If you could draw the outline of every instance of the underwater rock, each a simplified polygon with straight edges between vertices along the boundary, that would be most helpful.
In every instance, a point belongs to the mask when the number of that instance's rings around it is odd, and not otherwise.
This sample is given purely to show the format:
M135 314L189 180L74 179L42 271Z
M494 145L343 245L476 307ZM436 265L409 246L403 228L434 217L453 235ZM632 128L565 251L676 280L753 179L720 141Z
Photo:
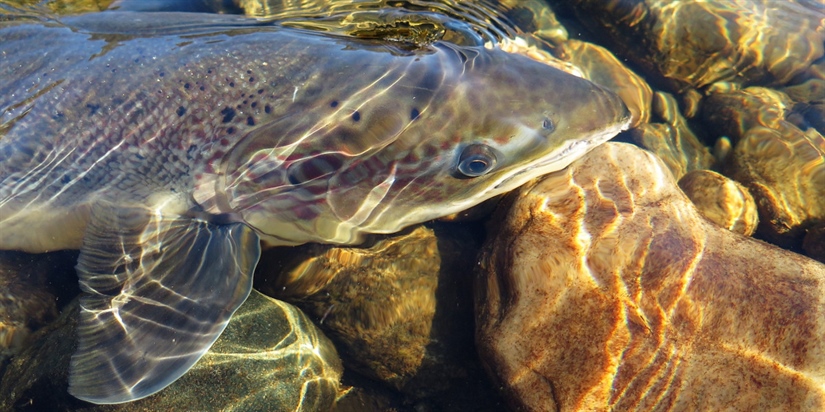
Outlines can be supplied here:
M132 402L114 405L94 405L79 400L66 393L69 361L74 348L78 313L77 301L66 307L58 320L44 329L32 346L14 359L0 382L0 411L24 406L33 410L136 411L157 410L220 410L231 411L270 410L314 411L331 410L339 393L339 383L343 370L337 354L330 341L314 327L307 317L291 305L271 299L254 291L238 310L219 339L188 373L157 394Z
M257 275L256 288L279 299L290 301L307 313L336 344L347 368L390 385L412 399L443 396L448 392L454 403L461 399L482 409L489 400L489 394L479 390L476 377L483 374L473 348L472 307L470 268L474 266L480 241L478 236L460 229L466 225L442 224L433 229L419 226L396 235L379 237L372 243L359 248L310 245L265 253ZM272 274L266 274L267 268L272 268Z
M748 236L752 235L757 228L758 220L758 215L755 202L746 187L718 173L708 170L695 170L688 173L678 181L678 185L693 203L701 214L714 223L729 230Z
M19 352L29 344L31 333L55 319L58 313L57 298L53 290L48 284L53 272L62 272L57 277L73 271L73 262L62 258L66 253L59 252L39 256L20 252L0 251L0 362L5 357Z
M791 113L795 103L784 93L768 89L752 87L728 93L714 93L709 96L704 107L704 118L719 134L731 137L735 145L722 171L726 175L746 186L755 199L758 207L760 221L757 234L774 243L787 248L799 248L806 229L825 222L825 139L813 126L803 130L787 119Z
M785 93L772 89L760 87L749 87L740 90L712 92L703 102L702 109L704 122L714 135L729 137L734 145L743 137L748 130L758 126L775 129L781 127L788 111L793 106L793 102Z
M741 1L719 0L677 2L658 0L626 0L622 1L582 0L565 1L553 0L550 6L572 8L581 22L610 43L610 47L645 69L649 75L655 76L669 84L673 91L681 91L691 87L700 88L722 80L743 84L785 84L798 75L806 72L813 62L822 56L825 42L825 14L821 5L805 0L757 0Z
M516 410L820 410L825 407L825 395L820 378L825 370L825 264L721 228L700 217L658 158L629 144L606 143L564 169L519 190L493 220L498 225L484 247L476 290L477 341L482 358Z
M733 151L731 163L726 167L726 174L748 187L757 202L760 223L757 233L772 242L787 248L799 247L806 229L825 222L825 138L812 128L804 132L787 122L783 122L783 127L776 129L756 127L748 131Z
M821 262L825 262L825 223L808 229L806 234L803 239L802 248L808 256Z
M559 21L554 12L541 0L500 0L499 5L504 7L503 14L506 17L525 32L536 36L554 46L557 46L567 41L569 37L567 30Z
M709 169L713 164L715 159L707 147L702 144L687 123L686 119L679 112L678 104L673 96L667 93L655 92L653 100L653 112L665 123L645 123L629 132L634 142L659 156L677 179L694 170Z

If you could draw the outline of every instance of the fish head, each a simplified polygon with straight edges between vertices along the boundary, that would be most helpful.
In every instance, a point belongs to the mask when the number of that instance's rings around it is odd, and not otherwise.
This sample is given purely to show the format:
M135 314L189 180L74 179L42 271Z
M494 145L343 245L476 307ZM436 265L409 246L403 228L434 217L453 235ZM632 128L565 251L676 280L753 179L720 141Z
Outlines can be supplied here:
M407 226L462 211L490 198L512 190L535 177L561 169L628 127L631 114L617 95L593 83L528 58L494 49L436 43L431 52L365 81L354 73L348 80L353 89L337 91L323 100L327 116L308 109L300 118L306 123L296 128L293 118L288 129L300 131L301 139L276 140L261 133L253 144L245 144L228 168L237 171L226 186L230 206L273 244L296 244L310 241L346 244L359 242L365 233L393 233Z

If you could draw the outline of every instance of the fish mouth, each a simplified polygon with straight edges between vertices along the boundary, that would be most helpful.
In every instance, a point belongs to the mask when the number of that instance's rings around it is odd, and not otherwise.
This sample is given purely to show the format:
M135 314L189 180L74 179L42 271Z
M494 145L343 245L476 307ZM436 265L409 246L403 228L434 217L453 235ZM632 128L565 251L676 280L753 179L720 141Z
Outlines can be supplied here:
M580 158L596 146L606 142L614 137L619 133L629 128L631 119L627 118L625 122L619 123L612 127L607 128L585 138L581 139L570 140L560 147L554 150L551 154L540 161L529 166L521 169L505 177L494 186L494 190L502 190L504 186L509 184L514 180L522 180L517 184L520 185L533 178L549 173L564 169L571 163Z

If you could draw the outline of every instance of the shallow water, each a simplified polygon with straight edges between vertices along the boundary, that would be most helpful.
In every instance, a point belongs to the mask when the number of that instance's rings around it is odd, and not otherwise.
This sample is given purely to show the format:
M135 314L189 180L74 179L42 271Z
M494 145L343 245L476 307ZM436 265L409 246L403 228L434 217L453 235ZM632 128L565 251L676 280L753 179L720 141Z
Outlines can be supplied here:
M0 12L69 15L109 9L241 14L290 26L371 40L384 39L398 43L401 51L440 40L462 45L498 44L603 84L620 93L633 112L636 128L615 138L647 148L662 157L677 179L693 170L712 169L739 180L752 179L731 153L738 147L754 147L749 158L762 175L787 177L789 184L776 184L776 191L754 193L762 222L754 237L825 262L825 206L820 206L825 196L825 72L821 19L825 3L810 1L647 2L551 1L555 15L541 1L467 2L388 1L309 1L303 2L142 0L100 1L18 1L0 0ZM444 295L444 286L433 286L421 291L404 280L395 280L387 295L369 297L413 306L404 319L414 319L416 311L440 313L455 309L455 338L471 356L443 360L444 365L459 371L437 391L419 380L378 382L356 358L364 343L350 341L337 347L345 362L344 384L353 386L338 410L357 410L370 404L374 410L500 410L504 402L486 380L472 350L471 280L440 278L434 283L447 282L451 294ZM351 324L376 329L395 327L406 322L390 317L384 305L359 307L351 312L336 312L336 304L318 297L293 301L335 339ZM275 251L265 256L257 275L255 288L290 302L282 272L299 278L313 272L303 260L330 250L324 246L310 245ZM456 249L440 252L458 255L457 260L473 261L478 239L483 237L484 219L465 222L431 224ZM66 278L65 265L46 279L52 292L60 290L57 310L67 303L76 283L61 284ZM361 285L343 281L341 294L357 294L387 286L378 283ZM619 74L618 66L605 70L611 51L632 75ZM323 268L354 259L343 252L329 252L343 261L326 258ZM585 51L576 40L605 46L582 60ZM783 168L771 162L784 154L795 160L793 168ZM768 213L781 216L782 225L769 225ZM67 265L74 265L75 255L58 257ZM433 289L442 294L436 302L427 301ZM650 85L648 92L638 83L632 72ZM311 284L325 281L305 278L301 282ZM443 301L456 301L457 310ZM778 204L778 212L765 204ZM616 6L609 15L606 5ZM340 328L327 331L324 325Z

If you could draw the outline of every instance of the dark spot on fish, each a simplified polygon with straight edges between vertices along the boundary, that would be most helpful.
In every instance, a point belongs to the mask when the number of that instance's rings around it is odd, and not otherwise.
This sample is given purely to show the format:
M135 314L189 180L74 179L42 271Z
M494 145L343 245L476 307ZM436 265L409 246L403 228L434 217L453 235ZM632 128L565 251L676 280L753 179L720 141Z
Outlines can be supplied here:
M134 58L134 63L139 63L139 59L137 57L135 60Z
M100 105L94 104L87 104L86 106L90 111L90 115L94 115L100 108Z
M160 72L159 75L159 77L163 77L165 76L165 72Z
M234 134L235 132L235 128L233 127L229 127L227 130L227 134Z
M256 92L259 94L263 94L264 90L265 89L260 89Z
M357 111L355 111L352 115L351 117L354 122L359 122L361 118L361 116L359 112Z
M204 86L200 86L199 88L202 92L203 90L204 92L205 88Z
M194 145L190 145L188 149L187 150L187 158L188 160L192 160L194 157L195 152L197 149L198 148Z
M229 85L229 86L233 88L235 87L235 83L234 82L230 82Z
M270 105L265 105L265 111L267 114L271 113L271 109Z
M337 102L339 101L333 101L330 103L330 107L334 107L333 108L337 107L339 103Z
M210 70L209 68L207 71L207 74L211 74L212 72L211 68Z
M255 121L253 117L252 116L248 116L250 117L247 117L247 123L249 126L253 126L255 125Z
M250 83L254 83L255 82L255 78L254 77L250 77L249 80Z
M141 160L145 160L145 157L141 155L136 153L135 156L137 159Z
M236 114L235 110L229 107L226 107L220 112L222 116L223 115L222 123L227 123L231 121L232 121Z
M67 175L63 175L61 179L61 183L65 185L71 182L71 177Z
M416 119L419 117L420 113L418 109L416 108L411 109L410 118L411 121Z
M186 112L186 108L182 106L179 106L177 110L176 109L176 113L179 117L184 115Z
M257 104L257 102L252 102L250 106L253 108L257 107L258 102Z
M186 89L190 89L190 82L189 84L188 82L184 84L184 88Z

